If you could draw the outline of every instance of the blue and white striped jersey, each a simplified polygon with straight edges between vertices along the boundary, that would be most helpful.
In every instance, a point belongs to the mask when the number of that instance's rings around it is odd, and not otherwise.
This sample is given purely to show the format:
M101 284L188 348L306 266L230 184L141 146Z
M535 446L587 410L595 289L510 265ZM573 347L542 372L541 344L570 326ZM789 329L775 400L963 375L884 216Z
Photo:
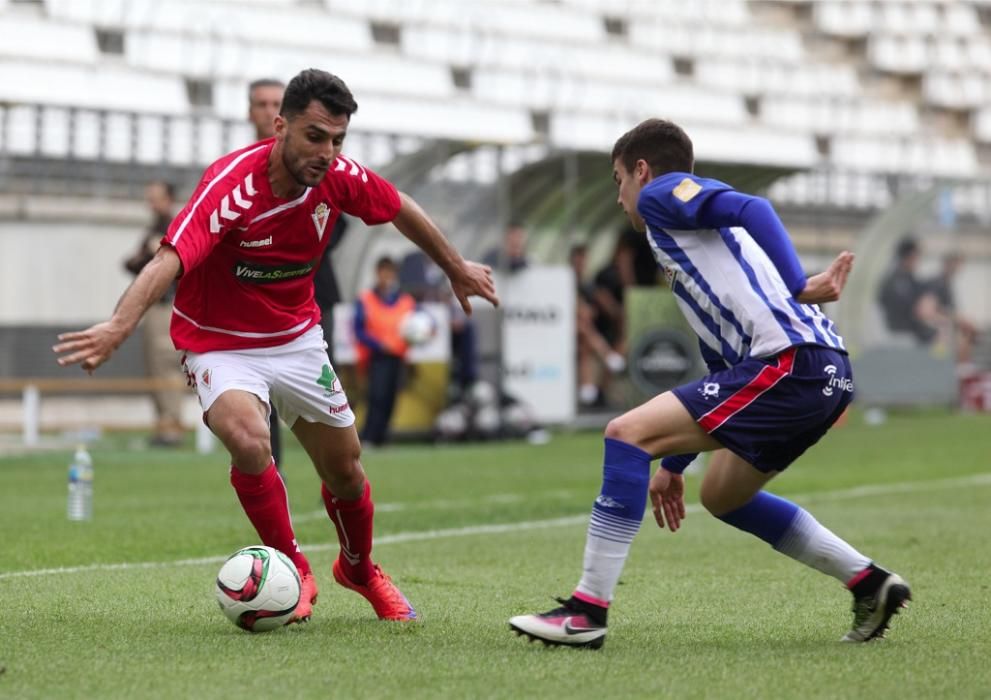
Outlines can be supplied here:
M732 192L732 188L724 183L683 173L668 173L651 181L641 190L637 210L646 222L648 240L683 313L699 337L703 356L710 368L723 362L732 367L748 357L768 357L794 345L810 344L846 351L832 321L816 305L800 304L795 298L768 254L744 227L708 227L705 203L720 192Z

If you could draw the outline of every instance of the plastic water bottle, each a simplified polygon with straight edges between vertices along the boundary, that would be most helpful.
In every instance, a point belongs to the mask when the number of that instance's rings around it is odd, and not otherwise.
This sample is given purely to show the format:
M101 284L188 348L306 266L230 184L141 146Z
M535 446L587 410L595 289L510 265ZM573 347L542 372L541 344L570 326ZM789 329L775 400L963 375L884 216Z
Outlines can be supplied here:
M68 519L78 521L92 519L92 504L94 471L91 457L84 445L79 445L69 466L68 475L68 489L67 512Z

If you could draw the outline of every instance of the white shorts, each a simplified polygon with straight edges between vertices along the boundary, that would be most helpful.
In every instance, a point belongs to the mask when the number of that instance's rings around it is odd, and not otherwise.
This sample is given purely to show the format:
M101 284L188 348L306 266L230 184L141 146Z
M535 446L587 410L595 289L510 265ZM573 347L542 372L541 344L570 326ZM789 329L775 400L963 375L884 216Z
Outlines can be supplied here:
M182 357L183 370L197 392L200 404L205 414L224 391L241 390L254 394L267 406L271 401L284 422L291 428L298 418L335 427L347 427L354 424L355 417L336 373L329 363L322 328L318 324L289 343L275 347L230 351L188 352Z

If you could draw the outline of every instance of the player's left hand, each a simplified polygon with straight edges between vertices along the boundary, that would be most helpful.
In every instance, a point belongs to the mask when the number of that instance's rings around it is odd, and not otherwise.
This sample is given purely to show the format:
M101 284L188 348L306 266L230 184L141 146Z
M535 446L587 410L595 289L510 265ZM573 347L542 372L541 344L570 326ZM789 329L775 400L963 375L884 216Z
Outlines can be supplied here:
M649 494L652 505L653 514L659 527L663 529L666 521L668 527L672 533L678 530L681 522L686 516L684 500L684 480L683 476L659 467L652 478L649 485Z
M460 270L455 274L451 276L451 282L452 290L466 314L471 315L472 309L468 296L478 296L485 299L495 306L499 306L499 300L495 290L491 267L470 261L465 261Z
M848 251L842 251L824 272L818 274L808 278L805 288L797 298L800 303L809 304L819 304L838 300L846 283L854 262L854 254Z

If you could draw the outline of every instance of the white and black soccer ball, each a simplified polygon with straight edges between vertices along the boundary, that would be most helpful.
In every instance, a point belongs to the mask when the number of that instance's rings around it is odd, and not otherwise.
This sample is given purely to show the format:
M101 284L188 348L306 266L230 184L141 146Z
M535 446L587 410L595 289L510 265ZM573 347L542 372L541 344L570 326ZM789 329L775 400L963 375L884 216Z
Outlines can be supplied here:
M411 346L417 346L427 343L434 335L437 329L437 325L434 319L428 312L418 309L408 313L402 320L400 326L400 332L404 340Z
M288 557L274 548L258 545L244 548L234 553L222 566L216 580L216 595L221 609L229 620L242 629L253 632L268 631L286 625L300 600L300 580L296 567Z

